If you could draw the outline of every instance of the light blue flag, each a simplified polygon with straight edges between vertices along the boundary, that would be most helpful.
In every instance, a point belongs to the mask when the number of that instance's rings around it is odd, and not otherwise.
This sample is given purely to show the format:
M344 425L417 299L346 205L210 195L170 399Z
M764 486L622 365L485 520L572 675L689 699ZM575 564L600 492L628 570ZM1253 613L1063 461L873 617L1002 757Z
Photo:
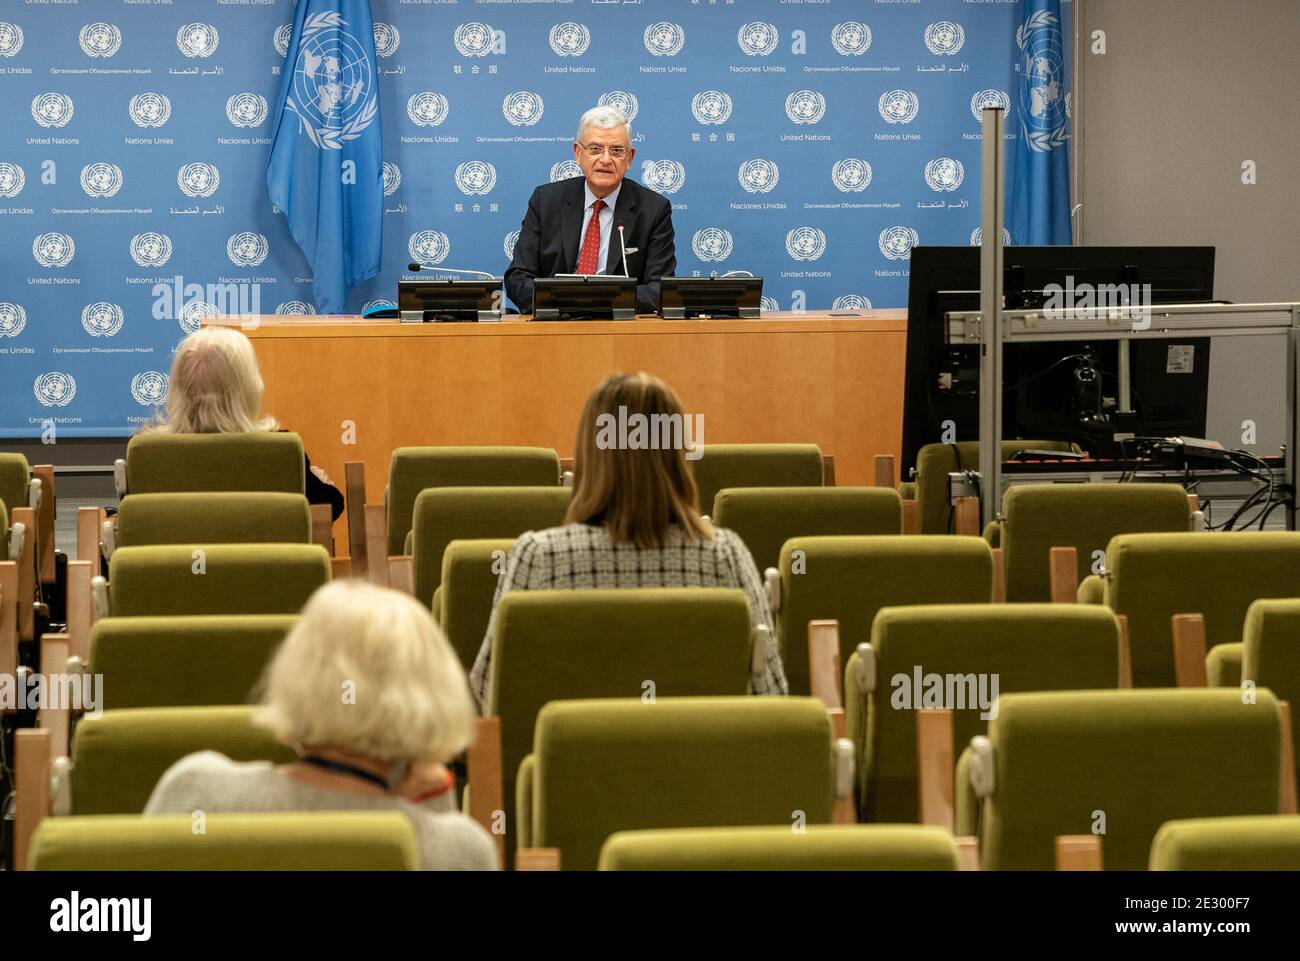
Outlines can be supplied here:
M1007 220L1012 243L1019 245L1069 245L1072 241L1070 210L1069 154L1070 121L1067 111L1067 70L1059 0L1022 0L1022 17L1016 32L1018 97L1014 117L1019 135L1014 147L1010 212Z
M382 249L382 147L377 66L369 0L300 0L286 58L267 176L270 199L286 214L292 235L313 268L316 306L321 313L346 313L346 290L379 273Z

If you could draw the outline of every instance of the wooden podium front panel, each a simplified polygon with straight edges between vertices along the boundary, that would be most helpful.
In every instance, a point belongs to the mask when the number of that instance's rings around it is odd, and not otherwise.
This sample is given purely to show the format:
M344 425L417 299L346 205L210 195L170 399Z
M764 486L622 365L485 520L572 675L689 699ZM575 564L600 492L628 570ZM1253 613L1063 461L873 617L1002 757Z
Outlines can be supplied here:
M835 457L839 485L872 484L874 455L900 453L906 326L905 311L861 311L855 316L768 314L756 321L525 322L522 318L482 324L408 324L343 317L265 317L241 324L237 318L213 319L245 330L256 348L266 387L264 409L302 437L310 458L341 486L346 461L366 462L368 503L382 499L391 451L398 446L501 444L552 447L563 457L572 457L578 417L588 393L610 372L645 370L673 385L689 414L703 414L704 443L813 442Z

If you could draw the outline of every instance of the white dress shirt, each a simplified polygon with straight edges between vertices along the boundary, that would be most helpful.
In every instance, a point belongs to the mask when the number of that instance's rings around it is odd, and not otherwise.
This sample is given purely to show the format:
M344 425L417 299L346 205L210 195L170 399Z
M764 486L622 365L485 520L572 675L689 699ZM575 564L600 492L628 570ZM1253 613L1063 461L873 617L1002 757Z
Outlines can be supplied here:
M600 213L600 245L596 273L604 274L606 270L613 220L613 213L622 183L603 199L605 204ZM579 253L590 222L592 206L597 199L590 189L590 185L584 181L585 205L581 232L579 236Z

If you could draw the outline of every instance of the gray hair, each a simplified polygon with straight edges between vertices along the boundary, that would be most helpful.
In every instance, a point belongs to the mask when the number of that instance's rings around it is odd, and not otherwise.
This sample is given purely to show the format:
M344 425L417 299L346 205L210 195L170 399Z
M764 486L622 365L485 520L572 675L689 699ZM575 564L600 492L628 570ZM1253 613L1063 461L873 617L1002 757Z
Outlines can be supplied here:
M610 129L622 126L626 132L630 144L632 136L631 124L624 113L615 106L596 106L586 111L582 116L579 122L575 142L581 143L583 131L590 126L599 129Z

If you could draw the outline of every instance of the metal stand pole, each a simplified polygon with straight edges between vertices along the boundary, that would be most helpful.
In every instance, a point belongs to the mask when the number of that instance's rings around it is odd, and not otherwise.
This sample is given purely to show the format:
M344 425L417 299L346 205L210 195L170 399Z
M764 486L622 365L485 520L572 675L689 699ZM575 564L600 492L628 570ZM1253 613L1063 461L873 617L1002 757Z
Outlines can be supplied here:
M1292 324L1287 334L1287 402L1285 426L1286 449L1284 453L1286 481L1290 488L1291 506L1284 508L1286 516L1286 529L1293 530L1300 528L1300 510L1296 510L1300 497L1300 488L1296 487L1300 475L1300 404L1300 397L1297 393L1300 373L1300 305L1293 305L1292 310Z
M981 219L982 229L980 290L981 330L979 456L983 526L1001 516L1001 437L1003 356L1002 333L1003 287L1004 161L1004 141L1005 111L991 106L982 111L981 186Z

